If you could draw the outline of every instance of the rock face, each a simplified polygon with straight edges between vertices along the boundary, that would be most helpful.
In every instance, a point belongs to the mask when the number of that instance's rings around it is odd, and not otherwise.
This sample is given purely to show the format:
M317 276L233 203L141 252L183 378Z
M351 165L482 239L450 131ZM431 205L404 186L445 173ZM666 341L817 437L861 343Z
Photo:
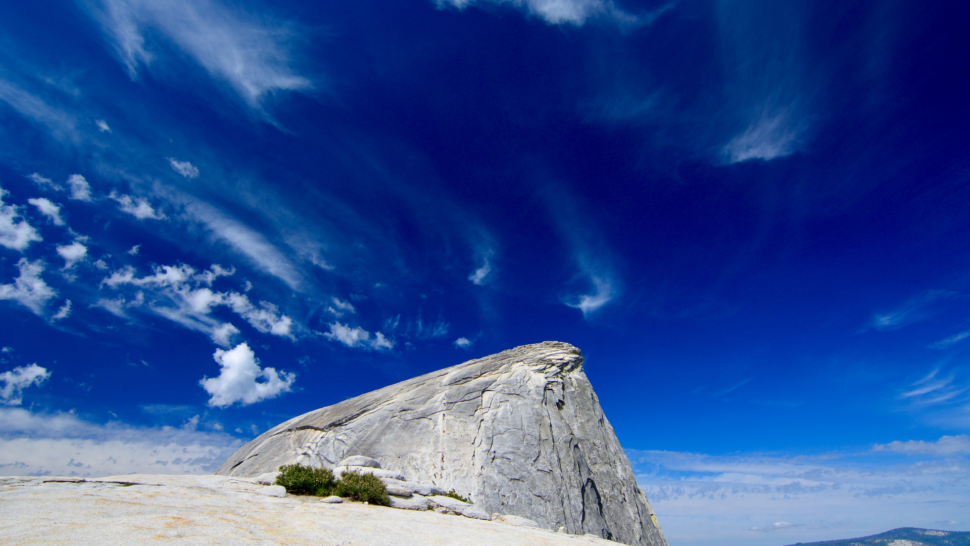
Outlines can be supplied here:
M278 498L262 492L274 488L262 486L252 480L220 476L166 475L129 475L104 478L0 477L0 544L22 546L74 545L96 546L137 545L266 545L313 546L384 545L407 546L609 546L614 543L588 536L567 536L543 529L513 526L499 521L484 521L427 510L427 503L415 512L342 500L339 496L327 498L288 495Z
M277 470L280 465L297 463L332 469L347 457L360 455L378 460L382 468L402 475L408 482L431 484L444 491L454 490L488 513L525 517L550 530L564 528L574 535L590 534L632 545L667 546L648 500L636 484L633 472L582 368L583 356L577 348L565 343L547 342L520 347L430 373L291 419L259 436L236 452L216 474L250 478Z

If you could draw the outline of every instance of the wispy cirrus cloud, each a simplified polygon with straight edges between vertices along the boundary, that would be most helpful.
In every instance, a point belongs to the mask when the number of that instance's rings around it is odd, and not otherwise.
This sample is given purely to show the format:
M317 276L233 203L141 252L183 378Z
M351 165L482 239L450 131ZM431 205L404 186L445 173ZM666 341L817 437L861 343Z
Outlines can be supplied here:
M622 294L622 283L615 266L615 262L609 246L595 226L593 218L584 214L578 202L561 187L555 188L548 186L543 193L550 216L566 242L575 264L576 272L559 296L560 302L569 307L580 310L587 320ZM581 224L573 219L581 217L585 218Z
M439 316L435 321L428 321L424 319L422 314L419 310L417 317L402 319L400 314L386 320L383 325L384 329L390 333L412 339L423 340L428 340L440 338L446 336L450 328L450 324Z
M621 9L611 0L435 0L438 8L452 7L461 10L477 3L489 3L512 6L540 18L550 25L568 25L581 26L590 20L599 19L627 26L648 25L669 7L665 7L650 13L638 15L629 13Z
M66 300L65 302L51 318L51 322L63 320L70 316L72 309L72 304L71 300Z
M175 202L183 204L186 213L190 219L201 224L217 239L229 244L235 250L247 258L259 269L284 281L291 289L298 290L303 283L302 274L297 266L262 234L216 208L208 204L184 195L175 197Z
M174 158L167 158L172 169L184 177L190 179L199 177L200 170L191 163L187 161L180 161Z
M5 102L19 114L30 121L47 129L52 136L61 140L77 141L79 137L77 130L77 121L73 114L50 104L38 96L9 81L0 79L0 102Z
M945 290L928 290L908 300L897 308L887 312L874 314L870 322L865 329L873 329L881 331L887 331L896 330L908 325L928 319L939 311L938 304L955 296L953 292Z
M275 92L305 90L312 88L311 80L296 73L288 44L295 34L292 23L274 22L264 14L256 17L213 0L82 0L82 4L99 23L121 62L125 65L132 78L136 77L141 67L148 67L163 55L164 47L160 40L173 46L208 72L211 77L225 83L250 107L258 108L263 98Z
M588 317L613 300L617 293L614 280L609 272L600 269L584 267L583 272L587 276L591 290L587 293L583 293L565 296L561 301L568 306L578 309L583 313L584 317Z
M948 365L938 365L918 380L907 383L899 389L898 399L901 403L901 409L912 413L928 424L949 429L966 429L970 424L970 382L966 377L965 370L958 366Z
M474 284L480 286L486 284L489 276L493 271L492 260L494 252L491 248L479 252L481 265L474 270L467 278Z
M929 347L933 349L945 349L949 347L962 341L970 336L970 331L965 331L954 335L932 344Z
M741 162L756 159L768 161L774 159L787 156L799 149L806 126L806 122L795 118L787 107L765 111L759 116L751 120L747 129L734 137L724 146L723 151L730 163Z
M720 151L724 162L733 163L755 160L768 161L788 156L802 148L810 134L815 115L817 96L827 83L826 74L817 71L810 75L809 49L804 36L802 5L794 5L788 10L766 9L765 5L757 2L747 3L724 2L717 5L719 31L722 43L724 68L729 77L722 92L723 119L732 120L725 127L728 136Z

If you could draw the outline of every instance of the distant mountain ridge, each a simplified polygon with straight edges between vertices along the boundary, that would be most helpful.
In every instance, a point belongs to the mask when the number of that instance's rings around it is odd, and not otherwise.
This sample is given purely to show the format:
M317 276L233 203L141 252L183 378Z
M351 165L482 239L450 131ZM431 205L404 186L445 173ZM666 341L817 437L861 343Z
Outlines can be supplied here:
M912 528L899 528L881 534L858 538L830 541L807 543L799 543L790 546L917 546L970 546L970 532L943 531Z

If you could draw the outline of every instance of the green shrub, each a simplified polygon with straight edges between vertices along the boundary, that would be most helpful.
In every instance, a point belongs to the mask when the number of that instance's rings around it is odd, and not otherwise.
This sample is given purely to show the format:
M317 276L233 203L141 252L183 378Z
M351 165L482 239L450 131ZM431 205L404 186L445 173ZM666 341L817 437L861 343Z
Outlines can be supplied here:
M462 496L456 493L457 492L453 489L449 492L442 495L448 497L467 503L472 503L469 499Z
M386 506L390 504L390 499L385 485L379 478L370 474L361 474L357 472L343 472L341 477L336 486L335 490L335 494L342 497L346 497L363 502L382 505Z
M300 495L308 495L327 496L331 495L336 485L332 471L324 468L315 468L305 467L298 464L280 466L280 473L276 479L276 484L284 487L288 493Z

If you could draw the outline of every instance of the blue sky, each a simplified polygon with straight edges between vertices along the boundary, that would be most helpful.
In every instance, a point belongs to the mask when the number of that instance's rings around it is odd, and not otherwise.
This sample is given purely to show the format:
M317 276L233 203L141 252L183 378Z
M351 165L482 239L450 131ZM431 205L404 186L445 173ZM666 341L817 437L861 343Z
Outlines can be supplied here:
M944 2L483 0L323 3L196 0L48 0L0 7L0 473L101 475L134 472L212 472L239 445L287 418L423 373L523 344L552 340L571 342L587 355L586 370L672 545L780 544L863 535L901 526L970 530L970 252L968 125L965 7Z

